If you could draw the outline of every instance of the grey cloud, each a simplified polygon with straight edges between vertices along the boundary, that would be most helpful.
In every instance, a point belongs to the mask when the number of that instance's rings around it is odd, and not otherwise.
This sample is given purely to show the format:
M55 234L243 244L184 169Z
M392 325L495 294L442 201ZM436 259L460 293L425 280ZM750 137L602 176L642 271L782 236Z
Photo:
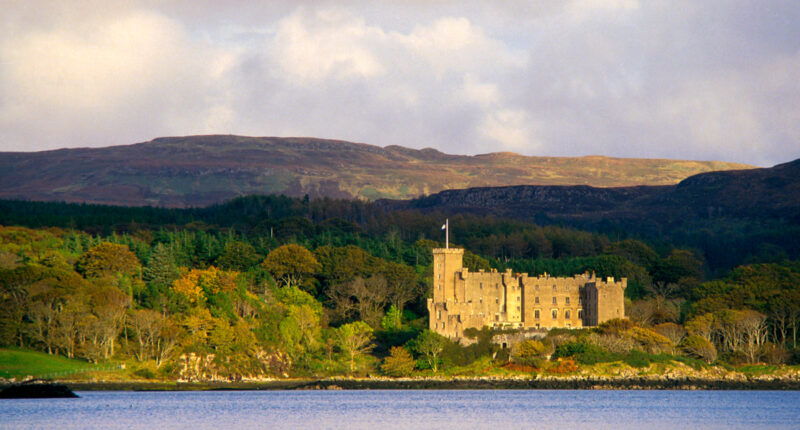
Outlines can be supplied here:
M568 2L287 2L146 1L127 6L106 7L106 2L76 2L60 10L50 10L42 3L17 2L0 21L0 150L31 150L130 143L160 136L211 133L314 136L473 154L507 150L533 155L592 155L724 160L769 165L800 157L800 5L794 2L575 0Z

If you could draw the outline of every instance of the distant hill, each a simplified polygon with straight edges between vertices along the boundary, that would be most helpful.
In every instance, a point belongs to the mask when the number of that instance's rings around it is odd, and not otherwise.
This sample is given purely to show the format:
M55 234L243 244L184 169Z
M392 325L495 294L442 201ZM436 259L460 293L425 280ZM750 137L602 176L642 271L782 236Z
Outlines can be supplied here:
M232 136L163 137L146 143L102 148L80 148L28 153L0 152L0 198L139 206L190 207L204 206L248 194L284 194L292 196L375 199L408 199L449 189L514 185L590 185L596 187L620 187L638 185L671 185L700 172L752 168L746 165L711 161L688 161L657 159L627 159L596 156L578 157L533 157L510 153L495 153L473 156L445 154L433 149L416 150L398 146L381 147L353 142L305 138L249 137Z
M768 168L712 172L694 175L674 185L599 188L588 186L529 186L485 187L445 191L408 201L381 201L387 208L433 210L454 213L472 212L524 219L538 216L565 220L646 222L659 224L682 223L695 219L710 219L719 218L761 220L771 219L791 224L800 224L800 159Z

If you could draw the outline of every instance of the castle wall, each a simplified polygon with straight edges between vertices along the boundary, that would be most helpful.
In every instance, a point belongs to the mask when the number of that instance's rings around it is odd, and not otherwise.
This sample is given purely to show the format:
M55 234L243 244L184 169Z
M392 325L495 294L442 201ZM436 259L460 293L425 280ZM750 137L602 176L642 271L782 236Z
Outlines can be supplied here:
M434 259L433 297L427 301L430 314L429 329L451 338L462 338L464 329L489 327L498 328L576 328L586 326L594 326L609 319L624 317L624 291L627 285L626 278L616 281L612 278L603 281L589 274L578 275L571 277L552 277L546 274L529 278L528 274L513 274L510 270L500 273L493 271L471 272L463 266L463 248L433 249Z

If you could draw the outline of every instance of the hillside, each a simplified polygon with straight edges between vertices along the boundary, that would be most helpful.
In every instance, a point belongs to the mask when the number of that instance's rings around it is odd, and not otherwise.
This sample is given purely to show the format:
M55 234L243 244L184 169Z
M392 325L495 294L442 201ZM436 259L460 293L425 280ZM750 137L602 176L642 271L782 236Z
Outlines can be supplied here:
M599 188L588 186L529 186L483 187L460 190L449 190L409 201L387 201L382 203L393 208L485 213L516 218L530 218L536 215L567 219L600 220L656 220L662 224L683 220L729 217L741 219L774 219L800 224L800 159L768 168L712 172L691 176L674 185Z
M406 199L450 189L520 185L590 185L596 187L620 187L638 185L671 185L700 172L751 168L745 165L721 162L612 158L595 156L581 157L534 157L508 153L495 153L473 156L445 154L430 148L418 150L395 146L381 147L351 142L305 138L217 136L163 137L146 143L102 148L65 149L31 153L0 153L0 198L93 203L139 206L188 207L204 206L248 194L285 194L291 196L374 199L385 198Z

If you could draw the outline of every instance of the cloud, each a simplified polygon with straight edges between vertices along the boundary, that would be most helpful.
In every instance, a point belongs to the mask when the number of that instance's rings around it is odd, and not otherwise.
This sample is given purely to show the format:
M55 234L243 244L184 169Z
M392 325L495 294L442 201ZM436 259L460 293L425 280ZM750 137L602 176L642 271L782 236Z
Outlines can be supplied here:
M800 29L800 5L788 3L597 0L534 3L514 0L500 3L442 1L438 2L236 2L188 1L111 3L89 0L62 5L44 1L13 2L0 19L0 150L29 150L131 143L160 136L211 133L312 136L415 147L433 147L452 153L482 153L507 150L533 155L583 155L715 159L768 165L800 157Z

